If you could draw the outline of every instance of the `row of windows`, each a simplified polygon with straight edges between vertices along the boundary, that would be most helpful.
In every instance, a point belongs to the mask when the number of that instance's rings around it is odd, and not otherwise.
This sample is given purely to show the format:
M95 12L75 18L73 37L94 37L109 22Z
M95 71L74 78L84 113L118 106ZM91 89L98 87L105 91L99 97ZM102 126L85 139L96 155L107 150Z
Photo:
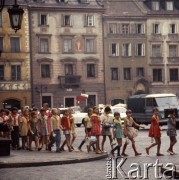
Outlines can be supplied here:
M161 9L160 2L161 1L153 0L151 3L151 9L155 11L159 11ZM174 2L170 0L168 1L166 1L164 7L165 5L164 9L165 7L165 10L169 11L173 11L174 9Z
M11 80L21 80L21 65L11 65ZM97 75L97 68L95 64L87 64L86 69L86 77L89 78L95 78ZM51 65L49 64L41 64L41 77L44 78L50 78L51 76ZM72 76L76 74L75 69L75 65L71 64L65 64L64 68L65 74L66 75L70 75ZM0 80L4 80L4 76L5 72L4 65L0 65Z
M162 48L161 44L152 44L151 47L151 57L162 57ZM124 57L128 57L132 56L132 45L129 43L126 43L122 44L122 56ZM168 57L178 57L178 45L174 44L169 44L168 47ZM135 44L135 56L145 56L145 44L141 43L137 43L139 44ZM110 43L109 55L112 56L119 56L119 44L117 43L112 43L111 45Z
M10 48L11 52L17 53L20 52L20 38L18 37L10 37ZM3 41L3 37L0 37L0 49L1 53L3 50L4 42Z
M109 26L109 33L112 34L133 34L131 33L138 34L145 34L146 32L145 28L145 24L141 23L138 23L134 25L133 24L125 23L121 24L117 23L110 23ZM153 26L152 33L155 34L161 34L162 32L162 27L160 23L154 23ZM174 24L170 24L168 28L168 33L171 34L176 34L178 32L177 25L177 24L172 23ZM135 28L132 27L135 26ZM167 28L165 27L164 27L165 29Z
M161 68L157 68L159 69L154 69L152 70L153 76L153 82L163 82L163 69ZM169 69L169 79L171 82L175 82L179 80L179 75L178 70L179 72L178 68L173 68ZM123 79L126 80L132 80L131 68L123 68ZM119 69L117 68L111 68L111 80L119 80ZM139 77L144 77L145 75L144 68L140 67L138 68L136 68L136 76Z
M21 80L21 65L11 65L11 80L16 80L14 81ZM0 80L4 80L4 76L5 72L4 65L0 65Z

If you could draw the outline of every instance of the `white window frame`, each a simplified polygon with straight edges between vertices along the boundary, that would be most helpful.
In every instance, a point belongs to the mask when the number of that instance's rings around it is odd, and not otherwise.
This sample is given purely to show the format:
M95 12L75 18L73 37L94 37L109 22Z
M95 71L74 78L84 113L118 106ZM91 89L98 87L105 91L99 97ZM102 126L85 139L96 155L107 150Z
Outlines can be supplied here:
M165 6L166 4L166 10L169 11L173 11L174 9L174 5L173 1L169 0L171 1L166 1Z
M176 34L177 32L177 24L173 23L169 25L169 33L172 34ZM173 28L174 25L174 32L172 32Z
M169 57L178 57L178 45L176 44L170 44L168 49L169 51ZM171 46L175 46L176 48L176 54L172 56L171 56L170 52L170 48Z
M119 43L111 43L109 49L110 47L109 51L110 49L110 56L119 56ZM115 45L115 51L117 51L113 53L112 50L112 46Z
M153 57L161 57L162 55L162 48L161 44L152 44L151 51L152 54L150 55ZM160 46L160 50L159 54L158 54L154 56L153 51L153 46Z
M39 40L39 53L49 53L50 50L48 49L50 48L49 45L49 38L47 37L40 37ZM47 40L47 47L48 45L47 50L48 51L41 51L41 43L42 39ZM44 49L45 49L45 48L44 47Z
M135 46L135 55L138 56L145 56L145 44L143 43L137 43ZM140 44L142 49L141 50L141 55L139 55L138 51L139 53L139 46Z
M39 19L40 17L39 21L41 26L47 26L48 24L48 14L42 14L44 13L40 14ZM46 22L47 23L43 24L42 25L41 16L44 16L42 15L46 16Z
M72 15L66 14L64 14L63 17L63 26L69 26L67 27L72 26ZM68 17L69 17L69 24L66 24L65 18Z
M154 23L153 26L153 34L160 34L161 32L161 28L159 23Z
M71 53L73 50L73 44L72 39L68 38L70 39L66 38L63 40L63 52L66 53ZM69 44L69 42L70 42L70 43ZM67 46L66 47L66 45L67 45Z
M145 24L143 23L137 23L136 26L136 34L145 34ZM139 27L137 26L141 25L141 32L139 32Z
M160 9L160 5L159 1L152 1L152 10L157 11L161 10Z
M117 23L109 23L109 33L112 34L116 34L117 32Z
M94 15L86 15L86 26L94 26Z
M122 56L125 57L130 57L132 55L131 48L131 43L123 43L122 48ZM128 45L128 51L127 49L128 54L126 54L126 45Z

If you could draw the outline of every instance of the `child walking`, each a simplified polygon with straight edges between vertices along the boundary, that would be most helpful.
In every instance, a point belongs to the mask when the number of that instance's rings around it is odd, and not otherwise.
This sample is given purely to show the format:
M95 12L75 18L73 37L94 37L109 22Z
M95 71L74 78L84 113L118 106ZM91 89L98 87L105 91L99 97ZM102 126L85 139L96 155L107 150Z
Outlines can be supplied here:
M160 130L161 132L159 125L159 121L160 119L158 113L159 112L157 108L153 108L153 115L151 119L151 125L149 131L149 137L151 137L155 139L155 143L152 144L148 147L146 147L146 152L149 156L149 152L150 148L151 148L157 145L157 154L155 155L160 156L164 156L164 155L160 153L161 139L161 134Z
M116 138L117 142L117 146L116 147L112 149L111 153L114 157L114 153L117 149L117 156L120 157L120 149L122 145L122 134L123 136L122 129L122 125L120 117L120 113L116 112L114 114L113 131L112 129L113 133L113 137L114 141Z
M170 140L170 146L168 150L166 151L169 153L171 154L169 155L176 155L175 151L174 153L173 151L173 147L176 143L177 142L176 137L177 136L176 129L176 122L175 113L174 109L171 109L169 113L167 125L168 125L167 134L169 136Z

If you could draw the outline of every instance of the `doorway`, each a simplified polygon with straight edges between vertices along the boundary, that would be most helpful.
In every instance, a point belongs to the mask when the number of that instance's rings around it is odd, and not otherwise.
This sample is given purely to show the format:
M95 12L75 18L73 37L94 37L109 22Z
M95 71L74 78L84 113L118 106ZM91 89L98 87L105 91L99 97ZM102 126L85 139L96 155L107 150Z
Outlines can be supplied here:
M21 102L19 100L13 99L7 99L9 100L5 100L3 103L4 108L7 109L11 110L11 108L16 107L19 109L21 109Z
M65 98L65 107L70 107L75 105L75 101L74 98Z

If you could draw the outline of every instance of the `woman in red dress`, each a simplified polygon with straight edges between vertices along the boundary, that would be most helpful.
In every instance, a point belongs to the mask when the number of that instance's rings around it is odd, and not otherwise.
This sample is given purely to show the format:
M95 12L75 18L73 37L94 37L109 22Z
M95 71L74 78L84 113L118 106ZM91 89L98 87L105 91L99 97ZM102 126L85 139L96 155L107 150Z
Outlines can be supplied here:
M100 154L101 153L99 145L100 141L99 143L99 136L101 135L101 131L100 126L101 122L100 118L98 114L99 114L99 109L96 107L93 108L93 113L90 118L91 119L92 127L91 131L91 135L96 137L96 141L92 143L91 142L88 148L88 152L89 152L90 146L95 143L96 145L96 154Z
M146 152L149 156L149 149L157 145L157 156L162 156L164 155L160 153L161 139L161 134L160 130L161 132L159 125L159 121L160 119L158 113L159 112L157 108L153 108L153 115L151 119L151 125L149 131L149 137L153 138L155 139L155 143L152 144L148 147L146 147Z

